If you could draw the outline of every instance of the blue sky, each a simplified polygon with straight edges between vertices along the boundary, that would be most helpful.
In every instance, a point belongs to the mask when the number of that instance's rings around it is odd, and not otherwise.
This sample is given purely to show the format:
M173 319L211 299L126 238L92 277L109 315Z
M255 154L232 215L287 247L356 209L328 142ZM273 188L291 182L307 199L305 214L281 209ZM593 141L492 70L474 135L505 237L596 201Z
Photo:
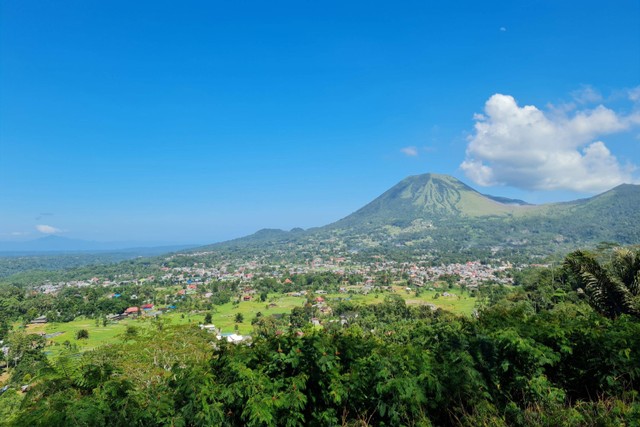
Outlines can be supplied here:
M638 182L640 159L640 2L634 1L443 2L442 7L426 2L166 2L0 1L0 240L30 239L52 234L91 240L207 243L244 235L265 227L283 228L320 226L348 215L408 175L430 172L451 174L483 192L541 202L563 200L594 194L622 182Z

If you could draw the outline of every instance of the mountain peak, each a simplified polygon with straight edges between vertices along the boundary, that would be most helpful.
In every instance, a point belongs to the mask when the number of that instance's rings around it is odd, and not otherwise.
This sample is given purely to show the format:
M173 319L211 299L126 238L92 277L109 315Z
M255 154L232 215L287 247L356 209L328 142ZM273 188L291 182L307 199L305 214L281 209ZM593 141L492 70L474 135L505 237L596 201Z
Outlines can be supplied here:
M615 191L622 192L620 191L629 192L636 192L636 193L640 192L640 185L636 184L624 183L615 187L611 190L609 191Z
M446 217L503 215L512 210L514 207L492 199L483 195L454 177L449 175L428 173L407 177L370 203L351 215L336 223L341 225L358 222L365 221L371 224L378 223L390 223L405 226L417 219L429 220Z
M413 175L406 177L402 182L406 181L417 182L440 181L452 184L453 185L460 185L467 186L456 178L450 175L445 174L429 173L424 173L426 174Z

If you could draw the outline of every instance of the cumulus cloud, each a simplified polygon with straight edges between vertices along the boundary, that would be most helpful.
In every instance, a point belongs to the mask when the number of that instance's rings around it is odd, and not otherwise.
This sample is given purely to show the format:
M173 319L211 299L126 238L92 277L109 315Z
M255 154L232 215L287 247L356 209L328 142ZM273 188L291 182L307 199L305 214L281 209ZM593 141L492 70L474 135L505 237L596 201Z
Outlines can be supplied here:
M46 234L53 234L60 233L63 231L62 230L52 226L48 225L36 225L36 229L40 232Z
M593 193L603 191L625 182L632 182L633 166L621 164L600 139L604 135L627 130L639 123L637 117L620 115L601 105L595 108L575 111L571 115L554 113L549 115L532 105L520 107L512 96L495 94L485 104L484 114L475 115L475 132L469 138L465 160L460 167L470 179L482 186L507 185L529 190L568 190ZM584 89L577 95L584 101L597 99L599 95L589 88Z
M414 146L409 146L401 149L400 151L404 154L411 157L415 157L418 156L418 149Z

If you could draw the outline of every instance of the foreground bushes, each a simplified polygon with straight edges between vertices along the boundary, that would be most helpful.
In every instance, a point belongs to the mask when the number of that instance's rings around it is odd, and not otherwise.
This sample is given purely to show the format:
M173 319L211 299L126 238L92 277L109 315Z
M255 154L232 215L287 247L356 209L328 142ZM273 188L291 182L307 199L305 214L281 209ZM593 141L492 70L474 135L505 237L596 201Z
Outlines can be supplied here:
M65 425L110 426L124 425L227 426L378 425L382 426L475 425L553 426L564 425L634 425L640 423L640 405L636 403L640 370L640 322L629 316L607 319L583 304L559 303L549 310L535 312L526 299L504 300L483 312L477 320L456 317L447 313L402 307L392 298L374 309L362 308L362 320L371 326L367 310L374 310L382 321L374 329L364 329L357 322L348 328L307 329L257 337L250 346L212 342L212 335L186 327L167 328L118 346L107 347L77 358L63 358L41 371L17 413L13 412L9 425Z

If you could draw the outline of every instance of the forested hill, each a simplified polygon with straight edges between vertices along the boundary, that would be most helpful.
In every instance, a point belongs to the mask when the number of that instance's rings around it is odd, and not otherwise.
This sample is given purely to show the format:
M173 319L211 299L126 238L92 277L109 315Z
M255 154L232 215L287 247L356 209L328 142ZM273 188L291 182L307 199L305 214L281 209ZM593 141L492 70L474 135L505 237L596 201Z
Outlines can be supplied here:
M83 251L77 250L49 250L9 252L0 251L0 279L19 273L27 271L61 271L88 266L96 267L110 265L124 261L142 258L159 256L180 250L184 250L193 246L182 245L180 246L145 247L107 251L109 250L87 250Z
M425 174L406 178L374 200L352 214L332 224L309 230L295 229L289 232L281 230L262 230L251 236L201 248L207 250L240 250L265 249L268 245L272 250L285 252L293 248L312 251L319 246L359 253L432 254L468 254L472 256L493 255L505 258L516 256L542 256L569 251L578 247L589 247L605 241L621 244L640 244L640 185L625 184L591 198L559 203L531 205L519 200L484 195L451 176L432 174Z

